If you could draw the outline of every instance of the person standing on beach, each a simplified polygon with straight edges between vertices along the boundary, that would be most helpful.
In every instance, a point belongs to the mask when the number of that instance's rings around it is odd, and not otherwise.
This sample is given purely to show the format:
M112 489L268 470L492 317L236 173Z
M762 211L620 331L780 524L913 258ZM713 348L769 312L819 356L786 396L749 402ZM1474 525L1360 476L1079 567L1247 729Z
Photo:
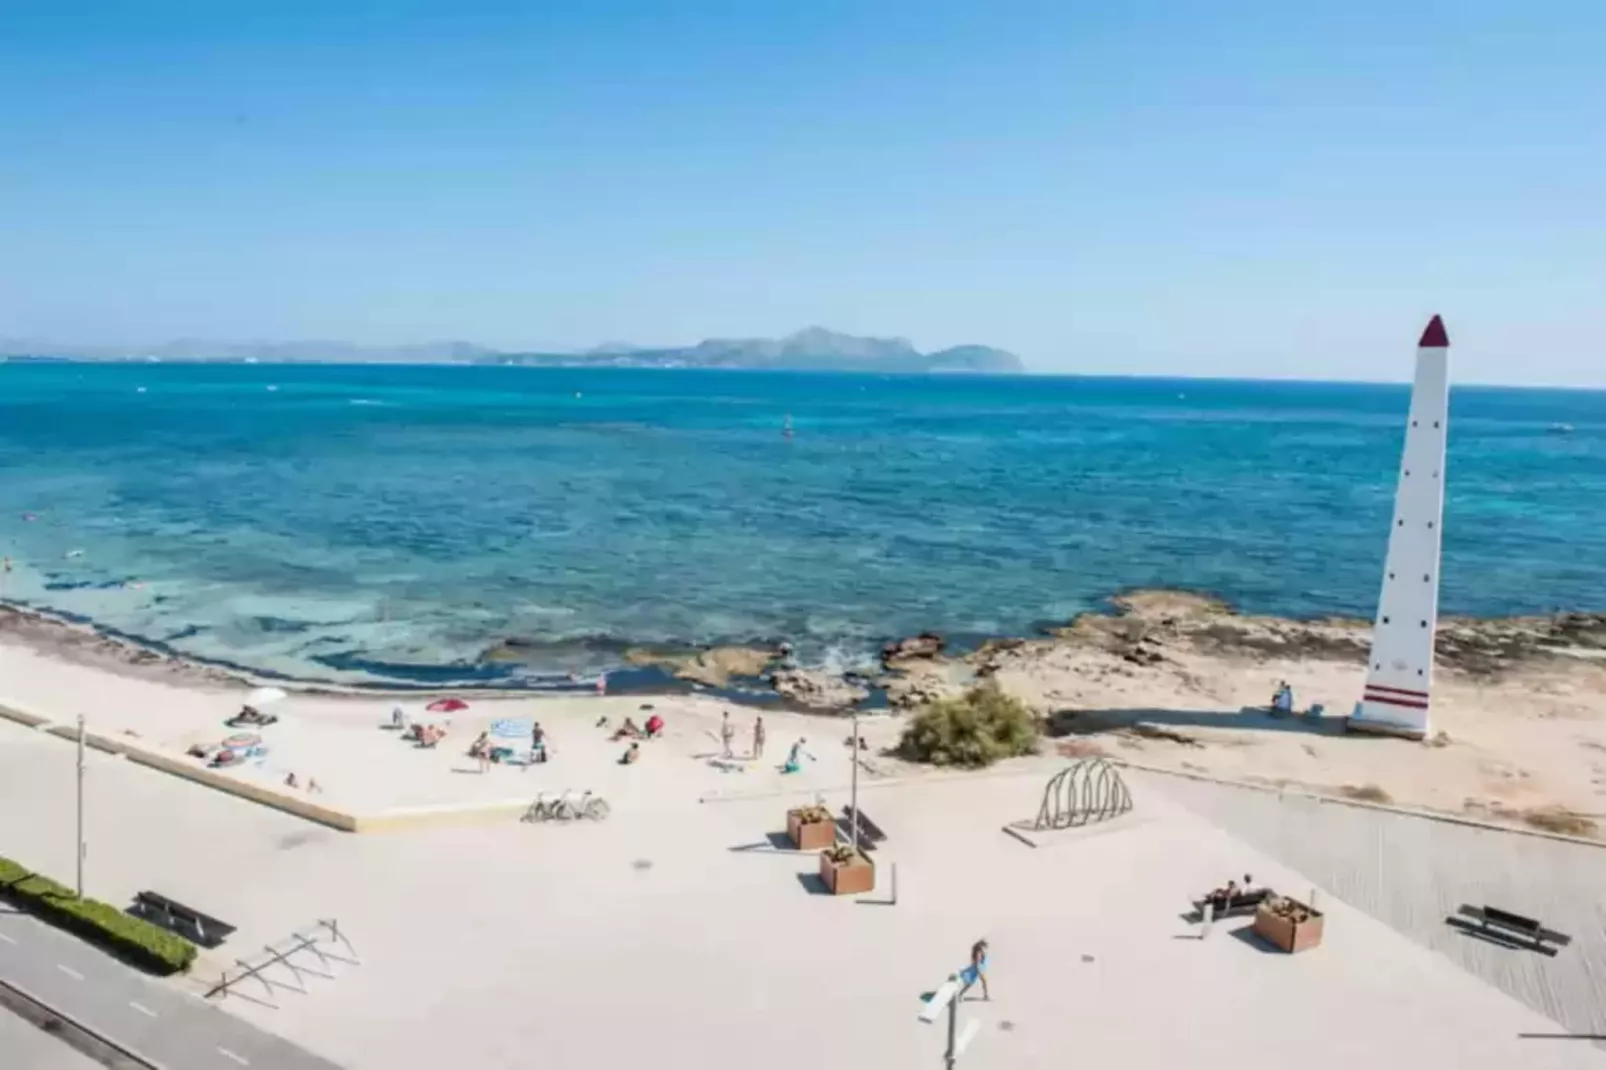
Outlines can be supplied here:
M763 756L766 737L766 731L763 720L761 715L756 717L753 728L753 758L759 758Z
M730 714L728 710L723 713L721 732L722 757L728 759L733 757L733 745L735 729L730 719Z
M986 973L988 961L988 942L984 939L976 941L971 950L970 964L960 974L963 986L957 998L962 999L967 991L979 982L982 988L984 1001L990 1001L990 994Z

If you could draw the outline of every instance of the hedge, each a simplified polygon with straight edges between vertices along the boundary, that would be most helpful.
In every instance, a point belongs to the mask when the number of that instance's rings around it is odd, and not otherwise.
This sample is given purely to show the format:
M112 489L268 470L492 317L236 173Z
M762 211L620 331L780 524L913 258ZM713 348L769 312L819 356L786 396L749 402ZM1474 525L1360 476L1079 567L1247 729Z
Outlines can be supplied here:
M141 967L160 973L176 973L188 969L197 955L197 948L185 939L142 919L128 915L108 904L92 899L79 899L72 890L34 872L14 861L0 857L0 894L10 898L50 923L72 932Z

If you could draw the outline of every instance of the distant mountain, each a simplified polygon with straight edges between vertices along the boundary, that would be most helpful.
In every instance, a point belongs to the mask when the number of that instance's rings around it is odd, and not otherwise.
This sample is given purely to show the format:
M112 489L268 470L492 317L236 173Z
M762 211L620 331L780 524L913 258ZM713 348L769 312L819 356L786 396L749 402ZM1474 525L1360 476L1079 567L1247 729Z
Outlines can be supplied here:
M198 339L180 339L147 348L61 346L37 339L0 339L0 360L7 356L88 360L255 361L274 363L463 363L536 366L707 368L836 371L895 373L1018 373L1024 370L1017 355L983 345L962 345L923 355L905 338L860 337L812 327L781 338L709 339L690 347L653 347L611 342L580 353L506 352L458 341L384 347L329 340L232 342Z
M504 353L480 357L480 363L581 366L672 367L908 373L1018 373L1024 370L1021 360L1012 353L981 345L959 346L923 355L906 339L853 336L813 326L782 338L710 339L693 346L668 348L608 346L582 354Z

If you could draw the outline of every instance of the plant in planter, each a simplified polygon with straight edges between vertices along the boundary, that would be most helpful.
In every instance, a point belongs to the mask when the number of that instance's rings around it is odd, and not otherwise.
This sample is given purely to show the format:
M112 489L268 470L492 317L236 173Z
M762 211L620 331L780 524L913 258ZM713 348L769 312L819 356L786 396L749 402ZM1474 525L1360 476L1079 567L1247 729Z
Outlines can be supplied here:
M787 814L787 834L799 850L807 851L828 848L835 842L836 827L830 811L822 805L810 805L789 810Z
M837 845L822 851L820 855L820 877L833 895L848 895L871 891L875 883L875 864L869 857L847 845Z
M1310 949L1321 944L1324 927L1323 913L1308 905L1288 897L1272 895L1262 902L1257 909L1253 930L1257 934L1282 950L1292 953Z

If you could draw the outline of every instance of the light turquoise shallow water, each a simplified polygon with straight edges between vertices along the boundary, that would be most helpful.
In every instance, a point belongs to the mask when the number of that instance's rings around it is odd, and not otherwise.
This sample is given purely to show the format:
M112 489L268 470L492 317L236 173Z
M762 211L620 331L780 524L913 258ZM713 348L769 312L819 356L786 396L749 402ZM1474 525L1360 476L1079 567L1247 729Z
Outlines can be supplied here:
M1377 587L1407 397L1405 387L1069 378L901 378L680 371L204 365L101 365L0 363L0 549L15 560L0 596L69 613L198 656L301 676L355 680L505 681L609 665L629 643L791 638L805 657L854 661L885 637L931 628L960 636L1017 633L1090 607L1124 586L1176 586L1218 592L1250 611L1370 615ZM1458 389L1452 397L1444 609L1478 615L1606 606L1606 393ZM483 666L478 653L508 635L538 640L533 667Z

